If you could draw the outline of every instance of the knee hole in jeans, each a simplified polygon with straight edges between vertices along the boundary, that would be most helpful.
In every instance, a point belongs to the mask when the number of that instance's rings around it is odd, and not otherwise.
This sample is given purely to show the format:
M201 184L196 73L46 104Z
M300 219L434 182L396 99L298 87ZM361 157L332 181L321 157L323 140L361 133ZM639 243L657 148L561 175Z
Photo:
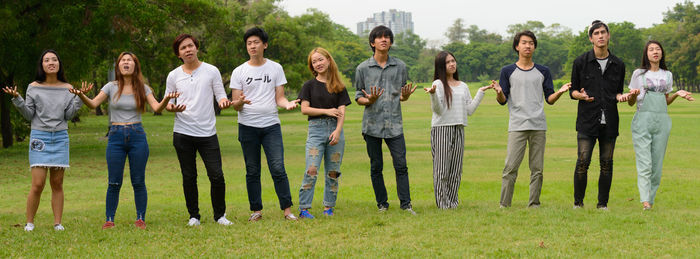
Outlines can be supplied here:
M340 152L336 152L331 155L331 162L332 162L336 163L340 161L341 157L341 156Z

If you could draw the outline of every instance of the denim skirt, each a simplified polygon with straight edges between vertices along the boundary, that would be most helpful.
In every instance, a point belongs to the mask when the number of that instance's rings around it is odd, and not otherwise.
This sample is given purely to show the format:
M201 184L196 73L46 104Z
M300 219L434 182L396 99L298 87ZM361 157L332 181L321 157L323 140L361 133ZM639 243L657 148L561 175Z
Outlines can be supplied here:
M56 167L65 168L69 167L69 140L67 130L56 131L52 132L31 129L29 145L29 159L30 167Z

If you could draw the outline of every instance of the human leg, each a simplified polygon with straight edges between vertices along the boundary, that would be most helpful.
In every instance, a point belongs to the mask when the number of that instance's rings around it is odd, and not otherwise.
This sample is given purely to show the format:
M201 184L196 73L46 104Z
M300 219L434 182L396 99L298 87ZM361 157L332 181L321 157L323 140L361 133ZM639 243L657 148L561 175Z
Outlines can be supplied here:
M536 131L531 131L528 137L529 149L529 165L531 173L529 190L530 192L528 206L530 207L535 206L539 206L540 202L539 198L541 193L543 178L543 167L544 155L546 140L546 131L542 130L538 130Z
M505 165L502 176L502 184L500 202L500 206L505 207L510 207L511 205L515 181L516 181L519 167L522 161L527 143L527 136L526 132L520 131L512 131L508 133L507 156L506 155Z
M388 198L386 189L383 177L383 157L381 145L383 139L363 134L364 139L366 143L367 152L370 160L370 168L372 185L375 195L375 199L377 203L378 208L388 208Z
M173 133L173 142L180 165L183 182L183 191L185 198L186 204L190 218L200 219L198 204L197 170L196 165L196 150L194 137L178 133Z
M587 185L587 174L588 170L591 160L592 151L595 147L596 141L595 137L592 137L579 133L577 135L577 154L578 156L575 168L574 175L574 206L578 207L582 207L584 204L585 193Z
M402 134L396 137L384 139L392 156L392 160L396 175L397 192L400 203L400 209L411 209L411 202L409 182L408 172L406 158L406 149L404 135Z

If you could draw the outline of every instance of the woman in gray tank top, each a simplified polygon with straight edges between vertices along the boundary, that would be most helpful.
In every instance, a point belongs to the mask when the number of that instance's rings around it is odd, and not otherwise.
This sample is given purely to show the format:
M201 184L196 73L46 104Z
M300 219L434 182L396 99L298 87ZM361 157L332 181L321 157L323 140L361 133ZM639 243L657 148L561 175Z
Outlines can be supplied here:
M157 101L153 95L151 90L144 82L138 58L133 53L122 52L117 60L116 81L107 83L93 99L88 98L84 93L90 91L94 85L83 83L82 90L72 89L71 92L79 96L87 106L93 109L109 98L109 105L110 127L106 155L108 170L108 187L106 197L106 219L102 229L108 229L114 227L114 218L119 198L119 194L122 183L126 158L129 159L131 183L134 190L134 198L137 212L135 226L142 229L146 229L145 218L147 199L147 194L145 184L145 169L149 153L148 143L141 122L141 113L145 112L145 106L147 102L156 113L163 110L170 99L179 97L179 93L167 93L161 102Z

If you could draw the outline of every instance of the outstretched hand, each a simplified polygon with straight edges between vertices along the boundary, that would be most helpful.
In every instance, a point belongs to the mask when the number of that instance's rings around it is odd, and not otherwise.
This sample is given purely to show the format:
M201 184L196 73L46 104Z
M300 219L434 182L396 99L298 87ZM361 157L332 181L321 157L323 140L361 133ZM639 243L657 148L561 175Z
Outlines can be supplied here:
M410 95L416 90L417 86L417 85L415 86L414 87L412 83L408 83L401 88L401 100L405 101L409 99Z
M297 100L289 101L288 102L285 108L287 110L292 110L298 107L298 103L300 102L300 99L295 99Z
M502 89L500 85L497 81L493 80L491 80L491 86L493 86L493 89L497 92L495 93L500 94L502 93Z
M432 85L432 87L428 88L424 88L425 92L431 94L435 93L436 89L436 85Z
M571 82L568 83L563 85L562 85L558 91L558 92L563 93L567 92L571 87Z
M692 97L692 93L689 92L684 90L679 90L675 93L680 97L683 98L689 101L693 101L696 100Z
M219 108L221 109L225 109L231 106L232 104L233 103L229 100L227 99L224 99L220 100L218 104L219 104Z
M181 105L168 104L167 108L165 109L171 112L180 112L185 111L186 107L186 105L180 104Z
M175 99L179 97L181 93L179 92L169 92L171 93L167 93L164 97L167 103L168 100Z
M367 98L370 104L372 104L384 93L384 89L380 88L376 86L371 86L370 89L370 93L368 93L363 89L361 90L364 94L366 98Z
M582 89L578 92L580 93L579 100L585 101L588 102L592 102L594 101L594 97L589 97L584 88L580 88Z
M486 86L480 87L479 90L480 91L484 92L489 89L494 89L495 87L495 86L493 82L492 83Z
M251 104L251 101L246 99L246 97L243 93L242 90L238 98L232 102L234 106L238 106L242 107L245 104Z
M7 86L3 88L3 92L7 94L12 95L14 97L18 97L19 95L18 91L17 90L17 86L15 86L12 88L11 88L8 86Z
M71 88L70 87L69 92L74 94L77 95L84 94L90 91L94 86L94 84L93 83L89 83L85 81L84 80L81 84L81 89Z

